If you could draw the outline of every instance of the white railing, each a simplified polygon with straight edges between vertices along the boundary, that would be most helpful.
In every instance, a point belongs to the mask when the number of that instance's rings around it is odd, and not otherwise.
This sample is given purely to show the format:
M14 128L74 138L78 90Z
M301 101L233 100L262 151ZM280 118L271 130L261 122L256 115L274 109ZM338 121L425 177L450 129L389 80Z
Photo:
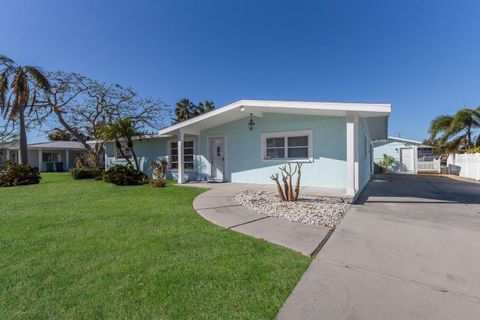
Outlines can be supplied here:
M417 163L417 171L420 172L436 172L440 173L441 171L440 159L434 159L431 161L424 161L418 160Z
M447 160L448 172L452 174L458 175L462 177L478 180L480 180L480 152L475 154L450 154Z

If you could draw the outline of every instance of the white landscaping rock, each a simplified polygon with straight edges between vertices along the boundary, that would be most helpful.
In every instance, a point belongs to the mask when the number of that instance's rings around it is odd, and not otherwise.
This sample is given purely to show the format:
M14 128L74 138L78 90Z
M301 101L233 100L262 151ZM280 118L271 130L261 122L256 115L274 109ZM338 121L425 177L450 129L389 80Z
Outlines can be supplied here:
M308 196L300 196L296 202L281 201L278 195L272 192L263 191L247 190L236 195L235 200L242 205L255 212L269 216L281 218L285 220L307 224L318 225L328 227L333 227L338 224L349 209L350 205L337 198Z

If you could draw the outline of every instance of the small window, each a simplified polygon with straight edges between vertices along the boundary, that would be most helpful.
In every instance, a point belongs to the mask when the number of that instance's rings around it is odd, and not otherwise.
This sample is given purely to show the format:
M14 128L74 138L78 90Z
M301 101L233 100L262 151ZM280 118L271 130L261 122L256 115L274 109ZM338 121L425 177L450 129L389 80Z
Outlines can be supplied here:
M194 143L191 139L190 141L184 141L184 169L190 169L188 170L194 169ZM170 143L170 168L173 169L178 169L178 144L175 140Z
M263 154L263 160L281 160L283 159L288 160L301 160L310 159L312 154L311 130L307 131L297 131L280 133L262 134Z
M133 159L133 157L132 150L128 147L127 147L125 143L122 143L120 148L116 147L116 159L125 159L126 156L127 160L128 159ZM123 152L124 155L121 154Z

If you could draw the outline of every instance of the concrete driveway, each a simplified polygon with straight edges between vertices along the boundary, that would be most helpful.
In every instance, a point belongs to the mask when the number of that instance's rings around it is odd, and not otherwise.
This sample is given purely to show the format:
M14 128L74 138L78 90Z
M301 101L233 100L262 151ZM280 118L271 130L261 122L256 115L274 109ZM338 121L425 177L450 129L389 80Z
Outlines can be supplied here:
M480 319L480 184L438 176L386 175L371 181L358 204L350 211L311 265L278 315L280 319Z

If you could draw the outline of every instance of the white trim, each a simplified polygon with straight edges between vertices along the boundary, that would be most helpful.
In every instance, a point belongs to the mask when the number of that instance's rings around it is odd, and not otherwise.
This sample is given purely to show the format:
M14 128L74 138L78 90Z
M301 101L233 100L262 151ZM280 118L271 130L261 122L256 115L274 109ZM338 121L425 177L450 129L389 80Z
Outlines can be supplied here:
M418 145L422 144L422 142L414 140L408 139L397 137L392 136L388 136L387 139L388 140L394 140L398 141L411 143L414 144L418 144Z
M211 161L209 157L210 157L210 139L221 138L225 139L224 140L224 159L225 157L224 164L224 170L223 181L227 181L226 179L228 167L228 155L227 150L228 152L227 141L227 135L226 134L222 134L218 135L206 136L207 152L206 151L207 165L207 169L209 181L211 178Z
M346 162L347 170L346 193L351 196L355 196L359 190L358 189L359 184L358 157L358 127L359 123L357 114L349 115L345 118L346 123Z
M180 130L177 136L178 159L177 172L177 180L178 184L183 184L184 182L184 175L185 171L184 166L184 133Z
M277 109L277 111L281 111L285 109L337 111L344 112L354 112L371 113L377 115L381 115L388 116L391 112L391 104L381 103L349 103L327 102L286 101L262 100L240 100L223 107L211 111L193 118L160 130L159 129L158 135L165 135L189 126L220 114L244 107L253 107L273 109Z
M266 162L313 162L313 130L310 129L308 130L281 131L275 132L271 132L261 133L260 137L261 141L261 154L260 152L261 161ZM284 145L285 151L285 158L266 159L266 138L280 138L297 137L299 136L308 136L308 153L307 158L288 158L288 145L286 144Z

